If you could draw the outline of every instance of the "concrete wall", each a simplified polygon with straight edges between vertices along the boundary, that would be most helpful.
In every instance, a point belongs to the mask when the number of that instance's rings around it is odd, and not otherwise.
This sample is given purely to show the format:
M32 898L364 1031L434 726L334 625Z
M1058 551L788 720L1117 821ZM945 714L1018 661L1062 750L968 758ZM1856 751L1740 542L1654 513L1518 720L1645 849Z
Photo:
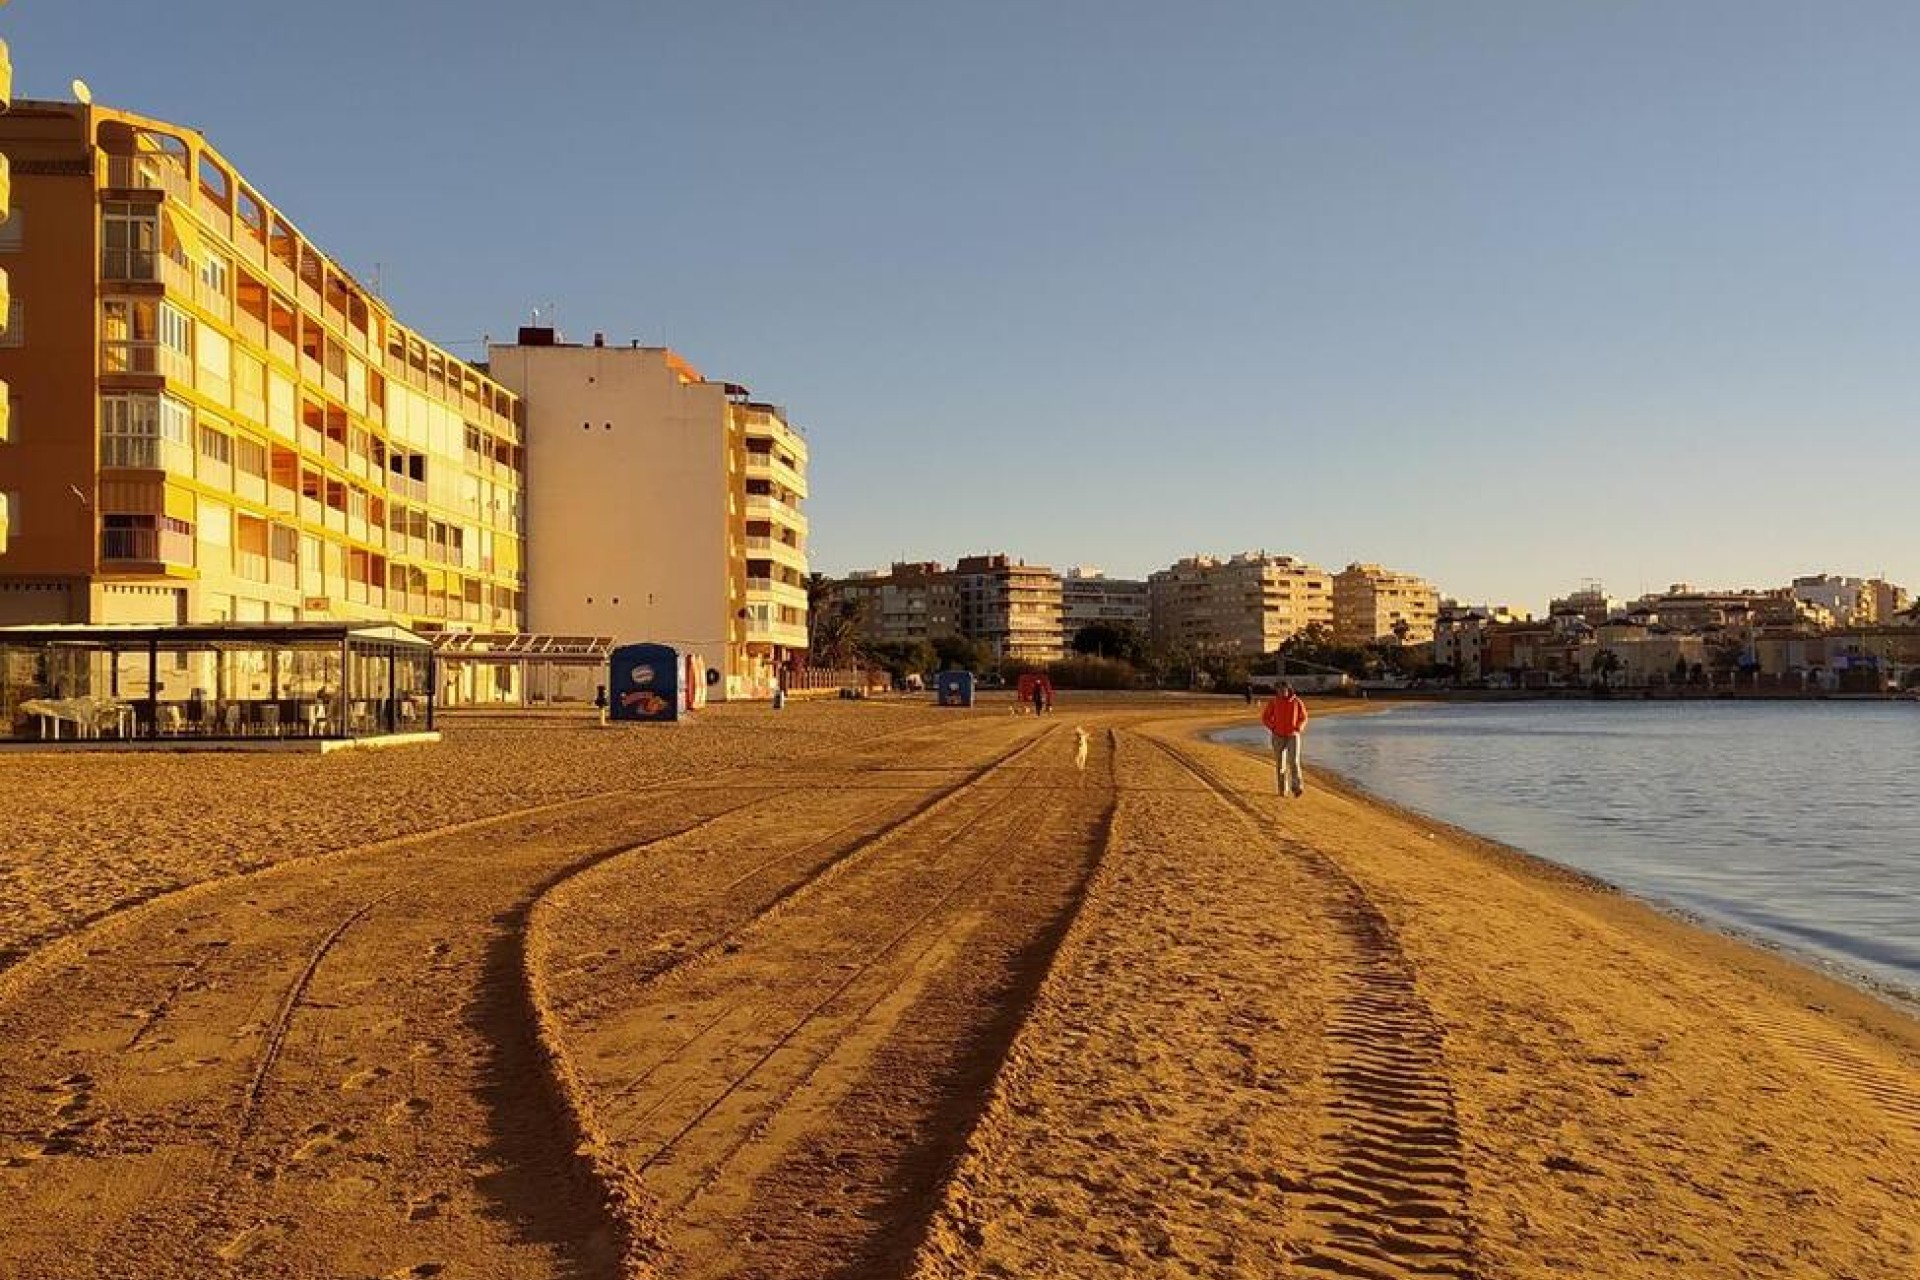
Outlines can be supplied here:
M729 670L729 526L741 517L730 510L729 441L725 388L717 383L687 381L661 349L515 345L490 348L489 373L525 400L528 462L526 490L528 629L547 633L608 635L623 643L647 639L701 652L708 666Z

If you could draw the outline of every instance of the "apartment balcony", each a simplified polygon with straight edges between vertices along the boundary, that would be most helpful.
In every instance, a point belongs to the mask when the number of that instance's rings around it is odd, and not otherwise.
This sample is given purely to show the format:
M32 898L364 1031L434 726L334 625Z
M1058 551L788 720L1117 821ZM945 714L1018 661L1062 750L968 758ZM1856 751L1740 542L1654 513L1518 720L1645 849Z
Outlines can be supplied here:
M803 573L808 572L809 566L806 553L802 548L771 537L749 535L745 539L746 550L754 559L766 559Z
M127 374L156 375L190 388L195 382L195 365L189 356L155 342L104 340L101 347L101 371L103 375Z
M5 41L0 39L0 112L10 109L12 101L12 87L13 73L9 49Z
M194 565L194 540L193 535L173 530L141 529L110 529L101 530L100 554L103 563L160 565L190 568Z
M298 513L299 495L293 490L277 485L269 485L267 503L270 509L274 512L291 515Z
M191 449L180 443L155 437L135 437L112 436L101 439L100 465L106 469L162 470L182 476L193 476L195 467L195 456Z
M798 470L770 454L748 451L745 474L750 478L770 480L793 492L803 500L808 496L807 480Z
M183 160L167 153L144 152L139 154L108 156L107 188L119 190L155 190L184 203L190 202L191 191Z
M757 618L750 615L745 624L746 639L750 643L763 643L804 650L810 643L807 629L804 625Z
M794 507L770 495L756 494L746 494L745 499L745 513L748 517L776 521L802 535L808 531L807 518Z
M785 582L775 578L750 576L745 580L749 600L770 601L777 604L804 609L808 606L808 592L804 586Z
M11 208L10 197L11 183L10 162L5 153L0 153L0 214Z

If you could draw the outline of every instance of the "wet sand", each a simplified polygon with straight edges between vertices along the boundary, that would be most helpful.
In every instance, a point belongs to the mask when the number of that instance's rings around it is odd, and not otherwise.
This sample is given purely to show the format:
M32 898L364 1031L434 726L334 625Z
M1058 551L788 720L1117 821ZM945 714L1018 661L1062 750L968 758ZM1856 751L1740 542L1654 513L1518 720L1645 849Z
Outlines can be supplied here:
M578 719L457 723L439 748L319 757L0 757L12 814L0 842L0 1273L43 1276L1537 1276L1908 1275L1920 1253L1920 1025L1895 1010L1772 955L1682 924L1570 875L1325 785L1282 802L1266 762L1193 736L1241 708L1164 699L1064 701L1051 719L875 702L719 709L691 727L603 732ZM1072 767L1074 725L1094 736L1086 771Z

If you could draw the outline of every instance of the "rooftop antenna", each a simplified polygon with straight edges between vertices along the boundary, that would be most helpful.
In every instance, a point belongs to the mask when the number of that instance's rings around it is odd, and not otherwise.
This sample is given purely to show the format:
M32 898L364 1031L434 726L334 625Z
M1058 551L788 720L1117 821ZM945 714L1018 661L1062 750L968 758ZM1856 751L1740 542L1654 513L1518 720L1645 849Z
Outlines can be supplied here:
M82 105L89 105L94 101L91 89L83 79L76 78L71 81L71 91L76 101Z

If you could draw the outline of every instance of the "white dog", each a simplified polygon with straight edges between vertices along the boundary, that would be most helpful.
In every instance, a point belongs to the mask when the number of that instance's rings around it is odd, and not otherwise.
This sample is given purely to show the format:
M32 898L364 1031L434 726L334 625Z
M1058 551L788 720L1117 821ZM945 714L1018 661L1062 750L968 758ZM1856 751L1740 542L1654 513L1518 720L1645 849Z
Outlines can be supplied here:
M1089 752L1089 735L1083 727L1076 727L1074 731L1076 739L1074 762L1076 769L1084 772Z

